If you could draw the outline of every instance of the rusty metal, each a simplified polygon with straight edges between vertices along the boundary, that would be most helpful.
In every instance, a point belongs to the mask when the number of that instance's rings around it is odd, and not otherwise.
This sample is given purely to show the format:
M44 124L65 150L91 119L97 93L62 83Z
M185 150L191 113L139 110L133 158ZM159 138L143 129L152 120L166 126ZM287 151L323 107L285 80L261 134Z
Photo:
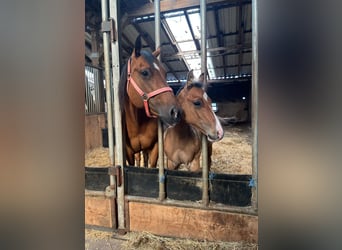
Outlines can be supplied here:
M117 186L120 187L121 187L122 183L122 167L120 166L116 166L116 172Z
M110 34L111 42L115 42L116 40L116 35L115 37L116 31L115 23L114 19L110 18L108 20L104 21L102 21L101 26L101 32L110 32Z

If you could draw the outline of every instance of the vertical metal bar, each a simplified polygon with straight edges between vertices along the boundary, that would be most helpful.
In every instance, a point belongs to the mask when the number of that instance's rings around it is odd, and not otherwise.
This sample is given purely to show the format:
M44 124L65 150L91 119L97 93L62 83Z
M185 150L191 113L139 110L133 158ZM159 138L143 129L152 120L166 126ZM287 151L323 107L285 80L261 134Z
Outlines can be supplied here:
M86 108L86 113L89 113L89 108L88 97L89 99L88 94L88 78L86 74L85 75L85 102L87 109Z
M163 135L163 131L162 122L159 118L158 121L158 156L159 178L159 200L162 201L164 200L166 195L165 192L165 183L164 162L164 156ZM161 24L160 17L160 0L155 0L154 2L155 16L155 44L156 50L160 45L160 22Z
M110 0L110 16L114 21L115 29L116 33L112 37L116 37L116 41L112 40L111 44L112 50L113 85L114 91L114 102L115 124L115 133L116 151L115 149L117 164L120 166L124 167L123 143L123 139L122 137L123 133L122 120L120 108L119 97L120 68L120 57L119 38L120 34L119 27L118 23L120 19L119 17L120 5L119 7L120 0ZM126 226L125 223L125 210L124 187L124 181L122 181L121 185L117 187L117 200L118 208L117 206L118 222L118 227L120 230L124 230ZM121 180L124 180L124 171L121 171Z
M204 86L206 86L207 80L207 59L206 36L206 2L205 0L201 0L200 3L201 28L201 70L204 74ZM202 189L202 202L205 207L209 204L209 188L208 178L209 174L208 159L208 144L206 136L202 135L202 182L203 180Z
M99 68L97 70L97 98L98 108L98 112L101 112L101 101L100 86L101 82L100 77L101 72Z
M111 71L110 66L110 57L109 59L110 51L110 46L109 48L110 43L109 40L110 36L107 32L103 32L103 39L104 55L105 75L106 89L107 111L107 119L108 135L109 157L110 155L111 166L115 165L114 164L114 152L113 129L113 122L112 124L113 119L112 102L111 103L112 98L111 97L112 93L111 88L111 80L110 75ZM102 21L107 21L108 19L108 5L107 0L101 0L101 3ZM114 181L115 181L113 176L111 176L110 179L110 184L114 186Z
M257 1L255 0L252 3L252 118L251 116L252 124L252 136L253 140L252 147L252 179L254 184L252 188L252 206L256 211L258 208L258 39L257 6Z
M95 90L96 112L100 112L100 108L99 95L99 82L98 71L99 71L96 67L94 70Z

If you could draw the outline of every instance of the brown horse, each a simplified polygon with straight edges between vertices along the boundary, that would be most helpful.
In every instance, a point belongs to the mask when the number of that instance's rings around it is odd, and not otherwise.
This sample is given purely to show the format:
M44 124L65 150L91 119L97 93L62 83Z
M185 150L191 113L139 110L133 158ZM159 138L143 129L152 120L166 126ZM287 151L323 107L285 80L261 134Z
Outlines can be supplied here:
M134 156L142 151L148 154L151 167L155 167L158 159L158 147L157 143L158 139L158 123L156 118L159 117L165 125L175 125L180 119L180 109L172 90L167 84L166 79L166 73L160 61L156 58L160 53L160 47L152 53L145 50L141 50L141 37L138 36L135 43L135 47L131 56L123 69L119 85L119 91L121 111L125 128L126 154L127 160L130 165L134 165Z
M200 158L202 145L201 140L202 134L206 135L209 141L208 146L208 164L211 165L211 160L212 142L221 140L224 134L223 129L218 119L212 110L211 105L211 100L205 92L203 82L203 72L198 80L194 80L193 70L188 73L186 84L178 91L177 98L183 111L181 121L176 125L167 129L164 136L164 149L168 160L167 169L177 169L182 164L186 164L191 171L200 171Z

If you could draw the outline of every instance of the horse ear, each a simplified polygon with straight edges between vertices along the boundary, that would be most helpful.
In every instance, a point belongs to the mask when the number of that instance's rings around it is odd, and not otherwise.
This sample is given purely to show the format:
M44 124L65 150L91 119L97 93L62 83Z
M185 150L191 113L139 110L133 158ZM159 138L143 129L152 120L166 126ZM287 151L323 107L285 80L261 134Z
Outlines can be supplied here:
M152 54L157 58L160 54L161 50L161 49L159 46Z
M188 72L187 77L187 82L185 83L189 84L188 83L193 81L194 78L193 69L192 69Z
M135 56L135 57L139 57L140 56L140 52L142 47L141 40L141 35L140 35L136 38L135 45L134 52L133 52Z

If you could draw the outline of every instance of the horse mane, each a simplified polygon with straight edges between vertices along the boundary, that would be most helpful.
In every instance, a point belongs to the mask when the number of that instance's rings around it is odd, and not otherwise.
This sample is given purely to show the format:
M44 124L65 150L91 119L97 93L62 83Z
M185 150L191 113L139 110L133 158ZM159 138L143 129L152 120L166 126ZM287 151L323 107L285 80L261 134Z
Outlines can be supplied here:
M119 90L118 88L119 94L119 99L121 114L125 113L124 112L124 107L125 101L127 97L126 89L127 83L127 62L123 67L120 78L119 85Z

